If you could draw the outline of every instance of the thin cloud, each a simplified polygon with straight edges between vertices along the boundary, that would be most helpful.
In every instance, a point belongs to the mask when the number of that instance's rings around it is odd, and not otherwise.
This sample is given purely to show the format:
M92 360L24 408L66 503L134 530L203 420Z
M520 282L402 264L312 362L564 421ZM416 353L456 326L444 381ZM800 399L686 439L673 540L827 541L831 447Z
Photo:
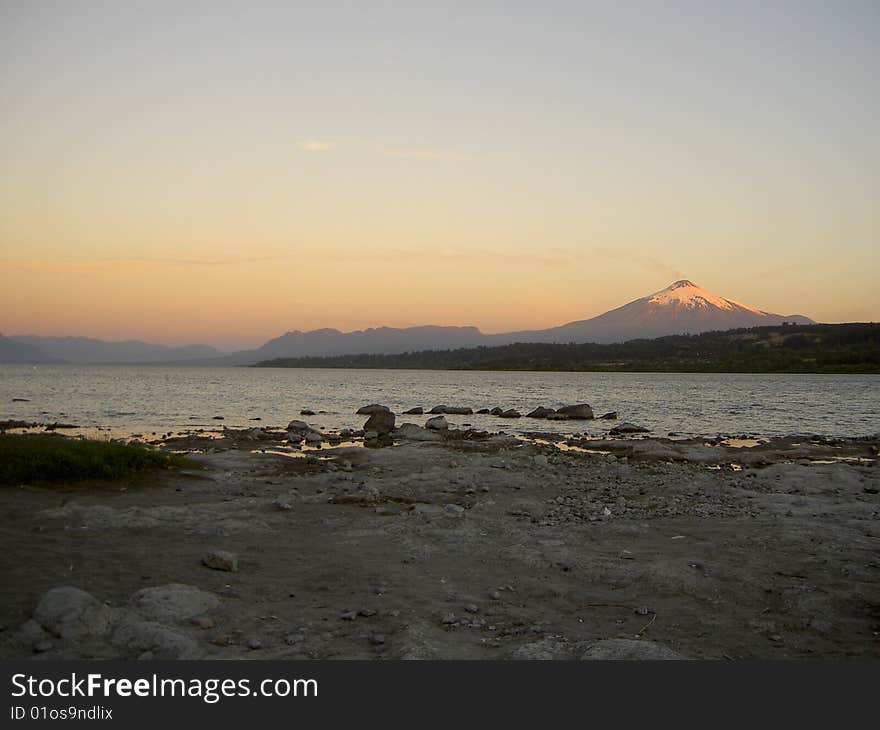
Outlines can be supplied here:
M472 154L464 153L453 149L430 147L390 147L382 146L378 148L379 153L385 156L406 159L415 159L441 161L473 161L483 159L481 156Z
M144 267L212 267L235 266L270 261L278 258L273 256L256 256L252 257L202 258L159 258L113 257L78 258L39 260L20 258L2 259L2 264L10 269L39 272L70 272L96 270L117 270L121 268Z
M333 149L336 145L332 142L310 138L302 142L300 146L303 151L314 152L327 151Z

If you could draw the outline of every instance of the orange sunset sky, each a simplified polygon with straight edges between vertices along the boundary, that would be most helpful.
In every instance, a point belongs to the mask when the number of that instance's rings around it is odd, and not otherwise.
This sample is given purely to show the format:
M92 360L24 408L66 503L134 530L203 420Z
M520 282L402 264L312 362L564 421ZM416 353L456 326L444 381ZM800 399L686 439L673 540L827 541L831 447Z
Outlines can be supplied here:
M0 332L250 347L290 329L472 323L487 332L546 327L592 316L686 278L718 294L781 314L799 313L827 322L880 320L878 265L880 138L880 11L874 2L706 3L551 3L33 2L1 0L0 16Z

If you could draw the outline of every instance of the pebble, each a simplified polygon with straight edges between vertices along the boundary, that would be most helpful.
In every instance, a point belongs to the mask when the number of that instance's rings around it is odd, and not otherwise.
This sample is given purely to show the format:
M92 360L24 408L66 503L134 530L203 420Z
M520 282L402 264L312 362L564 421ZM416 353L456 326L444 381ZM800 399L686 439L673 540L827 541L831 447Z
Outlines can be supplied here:
M33 650L36 653L44 653L49 651L53 649L54 645L50 640L39 641L34 647Z
M341 620L354 621L358 615L356 611L349 611L341 614L340 617Z
M292 634L285 637L285 643L288 645L294 645L300 643L305 640L305 636L298 634Z
M249 649L254 650L258 650L262 648L262 643L260 639L256 638L251 638L248 642Z
M490 598L494 600L500 600L501 596L501 595L500 591L496 590L492 590L489 594Z
M478 608L480 607L475 604L472 603L470 604L465 605L464 610L470 613L478 613L480 609Z
M456 618L453 613L449 612L444 614L441 619L441 623L445 625L450 625L456 623Z
M238 558L237 554L223 550L213 550L204 554L202 558L202 563L207 567L216 570L231 572L236 572L238 569Z
M365 617L371 617L376 615L376 610L369 608L363 608L358 610L358 615Z

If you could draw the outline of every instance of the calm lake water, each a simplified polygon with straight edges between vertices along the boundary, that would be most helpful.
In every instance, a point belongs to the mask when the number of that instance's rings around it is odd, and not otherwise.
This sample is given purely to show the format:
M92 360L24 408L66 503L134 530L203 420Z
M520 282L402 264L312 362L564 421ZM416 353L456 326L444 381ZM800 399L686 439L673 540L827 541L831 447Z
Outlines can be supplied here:
M359 406L378 401L398 412L415 406L454 405L458 406L518 408L523 414L540 405L550 407L583 402L591 404L597 416L607 411L618 411L620 419L644 425L660 436L672 431L684 435L740 434L781 435L804 433L844 436L870 435L880 431L880 375L803 375L480 372L169 367L0 365L0 417L46 422L69 421L90 429L100 427L115 435L175 431L197 427L284 425L304 408L326 413L303 419L325 428L361 427L365 419L353 413ZM547 431L605 433L615 422L551 422L526 418L511 420L475 415L447 417L452 423L508 432ZM397 419L423 423L424 417L412 416ZM13 398L27 398L29 402L13 402Z

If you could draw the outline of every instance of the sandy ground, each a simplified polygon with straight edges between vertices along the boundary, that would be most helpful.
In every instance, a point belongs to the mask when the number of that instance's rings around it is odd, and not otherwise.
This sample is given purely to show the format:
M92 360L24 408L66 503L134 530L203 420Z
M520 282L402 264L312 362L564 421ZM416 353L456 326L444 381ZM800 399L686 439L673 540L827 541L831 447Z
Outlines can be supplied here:
M621 650L711 659L880 658L880 506L876 439L838 441L785 439L736 448L724 444L647 438L550 444L458 433L438 442L401 442L387 448L337 447L298 455L271 437L261 442L233 432L215 442L195 437L170 441L166 447L193 451L193 467L127 483L0 489L0 657L91 657L572 659ZM206 568L201 558L210 550L230 551L239 557L235 572ZM54 591L64 585L87 593Z

